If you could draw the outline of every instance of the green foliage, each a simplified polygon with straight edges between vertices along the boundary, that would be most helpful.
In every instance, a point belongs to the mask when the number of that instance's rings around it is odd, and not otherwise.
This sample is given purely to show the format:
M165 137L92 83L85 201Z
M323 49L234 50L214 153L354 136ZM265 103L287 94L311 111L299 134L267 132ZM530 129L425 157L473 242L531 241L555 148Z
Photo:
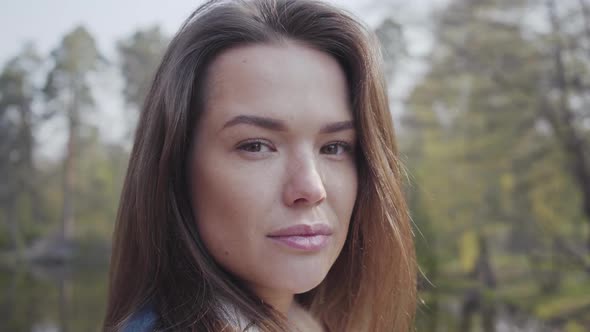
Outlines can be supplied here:
M565 329L564 327L565 332L585 332L586 330L586 328L581 324L575 322L575 321L571 321L566 324Z
M168 38L164 36L157 25L151 28L137 31L133 35L118 43L118 48L121 59L121 71L126 82L123 93L127 104L139 109L142 105L158 65L162 58L168 43Z
M94 39L84 27L79 26L64 37L60 46L51 53L54 60L54 65L48 75L44 91L50 101L60 99L62 107L65 102L65 109L69 112L79 112L77 108L83 105L90 105L94 103L86 80L88 73L96 69L97 63L101 58ZM73 109L71 104L76 103ZM69 93L69 96L63 96Z
M0 248L20 251L30 233L31 221L35 216L36 208L35 179L36 171L33 164L34 144L33 133L36 125L32 108L36 91L33 78L40 65L40 59L32 45L26 45L22 51L8 62L0 74L0 157L0 202L0 217L6 232L0 238Z
M77 213L78 221L77 236L84 238L91 237L105 239L109 239L112 233L116 216L119 194L122 188L123 178L128 156L128 152L120 146L105 144L99 141L99 137L95 134L84 138L80 155L80 161L78 171L86 175L77 182L76 191L78 196Z
M462 269L464 273L468 273L472 271L476 268L477 260L480 254L479 251L479 246L478 237L476 233L472 231L467 231L462 234L460 241L460 250L459 250Z
M426 239L417 239L419 255L435 255L427 259L437 261L438 273L430 278L439 293L442 288L461 292L474 288L483 288L487 281L494 280L498 282L493 290L482 292L502 301L515 304L548 319L562 317L587 306L586 298L564 294L564 281L570 274L590 272L586 263L590 255L586 246L589 219L583 212L583 189L571 165L577 157L563 145L563 133L558 133L546 114L547 100L558 94L551 81L555 71L554 46L546 34L524 34L525 26L517 17L536 5L522 1L467 1L455 0L438 17L436 46L429 60L429 71L413 90L406 104L407 110L402 119L402 151L406 155L413 182L409 190L410 203L418 197L418 202L411 204L417 229L427 229ZM566 57L566 73L587 73L590 67L586 56ZM541 295L550 298L537 308L530 305L532 301L540 301ZM576 127L588 138L590 127ZM580 282L587 288L588 278ZM559 108L551 110L558 115ZM429 251L420 250L428 245Z

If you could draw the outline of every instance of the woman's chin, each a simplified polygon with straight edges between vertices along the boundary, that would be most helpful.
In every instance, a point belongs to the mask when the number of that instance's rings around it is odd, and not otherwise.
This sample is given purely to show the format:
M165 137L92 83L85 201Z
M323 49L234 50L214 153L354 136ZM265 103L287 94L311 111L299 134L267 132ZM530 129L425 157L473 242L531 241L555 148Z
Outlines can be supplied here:
M282 289L288 289L290 293L295 294L301 294L309 291L317 287L326 277L326 273L310 272L305 273L300 274L302 275L293 276L292 274L291 278L282 281L281 284L283 284Z

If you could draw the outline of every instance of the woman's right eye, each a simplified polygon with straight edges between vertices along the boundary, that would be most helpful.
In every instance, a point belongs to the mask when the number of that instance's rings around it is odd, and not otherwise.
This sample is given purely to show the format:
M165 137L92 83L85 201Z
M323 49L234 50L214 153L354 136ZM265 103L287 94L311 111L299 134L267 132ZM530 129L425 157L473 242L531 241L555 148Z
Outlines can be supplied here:
M276 150L270 146L272 145L261 141L245 141L247 142L240 143L237 147L238 150L240 150L251 153L272 152Z

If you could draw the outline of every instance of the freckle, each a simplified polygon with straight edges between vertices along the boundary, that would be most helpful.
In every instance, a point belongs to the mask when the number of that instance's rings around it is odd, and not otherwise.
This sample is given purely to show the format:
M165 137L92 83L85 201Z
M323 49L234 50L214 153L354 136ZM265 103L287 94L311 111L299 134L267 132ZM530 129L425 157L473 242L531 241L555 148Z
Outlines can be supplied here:
M229 252L228 251L224 251L224 253L227 257L229 254Z
M242 62L243 63L247 63L247 59L243 59Z

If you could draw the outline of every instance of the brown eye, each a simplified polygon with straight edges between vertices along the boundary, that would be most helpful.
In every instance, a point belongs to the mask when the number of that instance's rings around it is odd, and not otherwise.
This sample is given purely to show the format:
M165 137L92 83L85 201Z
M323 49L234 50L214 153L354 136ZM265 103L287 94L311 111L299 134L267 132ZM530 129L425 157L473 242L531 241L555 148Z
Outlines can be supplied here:
M330 144L323 147L322 146L321 152L325 154L338 154L338 148L339 148L337 144Z
M242 146L241 147L242 150L249 152L260 152L262 147L262 144L258 142L254 142L256 143L249 143Z
M245 141L247 142L243 142L237 146L237 149L243 151L250 153L260 153L276 151L272 146L270 143L266 143L262 141Z
M348 152L352 149L351 148L349 144L344 142L337 142L335 143L327 144L320 149L320 153L324 154L333 155L340 155Z

